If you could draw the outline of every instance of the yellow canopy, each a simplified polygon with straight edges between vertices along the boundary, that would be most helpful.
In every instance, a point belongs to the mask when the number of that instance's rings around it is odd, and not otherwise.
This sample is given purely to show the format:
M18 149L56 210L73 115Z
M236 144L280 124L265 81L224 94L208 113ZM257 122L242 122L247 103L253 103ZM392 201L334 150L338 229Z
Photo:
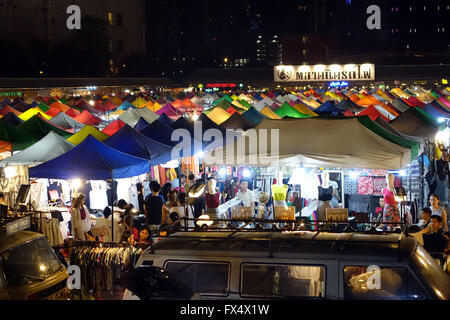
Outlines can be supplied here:
M89 125L86 125L78 132L73 135L69 138L66 140L73 144L78 145L82 142L90 135L94 136L96 139L102 142L108 138L109 138L109 136L93 127ZM87 161L90 159L86 159Z
M220 107L217 107L207 114L208 117L217 124L219 125L229 119L232 116L228 112L224 110Z
M121 115L125 112L125 110L119 109L115 111L110 113L110 116L114 116L113 117L117 116L117 117Z
M233 105L239 108L244 110L248 110L248 107L247 107L242 104L237 100L235 100L232 102L232 106Z
M123 102L119 97L115 96L111 98L112 102L116 105L118 106L122 105Z
M260 111L260 112L266 116L272 119L283 119L279 116L274 112L267 106Z
M147 101L140 97L139 98L132 102L132 105L138 108L142 108L146 106L147 105Z
M238 100L240 98L234 94L230 97L234 100Z
M39 114L45 118L46 120L50 120L52 117L42 112L40 109L36 108L32 108L19 115L20 120L26 121L38 114Z
M334 100L337 101L341 101L342 99L342 97L337 94L333 92L328 91L327 90L326 95L330 97Z
M309 109L309 108L302 104L298 104L294 106L294 110L295 109L300 112L304 114L310 115L314 117L318 117L319 115L313 111Z
M147 105L147 106L151 111L156 112L163 107L157 102L155 102L155 103L151 105Z

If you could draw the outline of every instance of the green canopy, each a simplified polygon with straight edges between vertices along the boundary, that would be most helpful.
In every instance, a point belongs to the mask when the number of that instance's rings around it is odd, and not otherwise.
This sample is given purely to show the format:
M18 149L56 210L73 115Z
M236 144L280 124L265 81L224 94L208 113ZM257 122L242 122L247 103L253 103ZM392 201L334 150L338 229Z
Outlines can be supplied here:
M305 114L298 111L287 103L286 101L280 108L275 111L276 114L282 118L286 117L295 118L310 118L313 116Z
M429 124L436 127L441 127L441 125L437 122L436 122L434 118L426 112L420 108L416 107L412 107L415 112L414 112L420 119ZM445 128L445 125L444 126Z
M63 99L62 97L59 101L64 104L67 104L68 100L67 99L63 97Z
M241 104L249 109L253 107L245 100L240 100L239 98L238 102L241 103Z
M404 138L394 134L388 131L382 127L372 120L367 116L361 116L357 118L361 124L376 134L389 141L398 145L402 146L402 147L411 149L411 162L419 155L419 143L414 141L408 140Z
M50 107L43 102L41 102L38 106L37 104L37 108L41 109L44 113L48 111L49 109L50 111Z
M43 119L38 115L31 118L17 127L19 129L27 132L32 134L37 137L42 138L46 136L49 132L53 131L66 139L73 135L72 134L61 129L53 125L49 122Z
M215 102L212 103L213 106L215 106L219 104L224 101L228 102L231 105L232 102L234 101L230 96L226 95L225 96Z
M12 151L17 151L25 149L32 145L40 139L24 131L17 128L2 120L0 120L0 140L5 141L11 143L12 147Z

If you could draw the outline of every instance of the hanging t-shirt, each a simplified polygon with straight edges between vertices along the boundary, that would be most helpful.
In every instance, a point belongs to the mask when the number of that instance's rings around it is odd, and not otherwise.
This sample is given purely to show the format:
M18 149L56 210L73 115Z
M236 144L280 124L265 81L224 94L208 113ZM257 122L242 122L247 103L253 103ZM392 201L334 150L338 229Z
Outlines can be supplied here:
M318 189L318 200L323 201L332 201L333 191L334 190L332 186L330 186L326 189L321 186L319 186Z
M288 188L288 186L286 185L279 186L278 184L274 184L273 186L272 184L272 194L273 200L278 201L285 201L286 199Z
M108 184L104 181L91 181L91 187L92 189L89 194L90 200L90 207L91 209L102 210L108 205L107 190L106 191L107 185Z

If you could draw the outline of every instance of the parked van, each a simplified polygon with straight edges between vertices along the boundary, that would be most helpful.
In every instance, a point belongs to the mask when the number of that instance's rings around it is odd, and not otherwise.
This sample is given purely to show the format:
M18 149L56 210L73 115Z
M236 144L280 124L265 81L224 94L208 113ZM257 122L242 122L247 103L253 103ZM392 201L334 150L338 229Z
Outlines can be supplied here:
M376 235L349 233L301 232L181 232L161 240L141 256L137 264L141 271L148 266L164 269L170 277L185 287L188 287L195 297L202 299L325 299L342 300L353 299L376 300L386 299L395 300L448 300L450 296L450 278L416 240L402 234ZM151 299L171 298L169 293L153 290ZM127 290L123 299L138 299L137 295Z
M10 235L0 234L0 300L65 300L69 298L69 292L67 286L67 281L68 275L65 267L61 264L52 248L44 235L27 231L22 231Z

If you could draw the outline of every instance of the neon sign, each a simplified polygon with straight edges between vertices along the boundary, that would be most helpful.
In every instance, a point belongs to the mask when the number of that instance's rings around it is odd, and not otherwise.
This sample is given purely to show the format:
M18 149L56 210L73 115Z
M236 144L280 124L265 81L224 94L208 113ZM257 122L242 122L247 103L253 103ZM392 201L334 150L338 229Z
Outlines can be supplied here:
M236 84L234 83L218 83L212 84L208 83L207 86L207 88L235 88L236 86Z
M332 82L328 85L331 87L337 88L340 87L348 87L349 85L350 84L346 81L341 81L343 82Z

